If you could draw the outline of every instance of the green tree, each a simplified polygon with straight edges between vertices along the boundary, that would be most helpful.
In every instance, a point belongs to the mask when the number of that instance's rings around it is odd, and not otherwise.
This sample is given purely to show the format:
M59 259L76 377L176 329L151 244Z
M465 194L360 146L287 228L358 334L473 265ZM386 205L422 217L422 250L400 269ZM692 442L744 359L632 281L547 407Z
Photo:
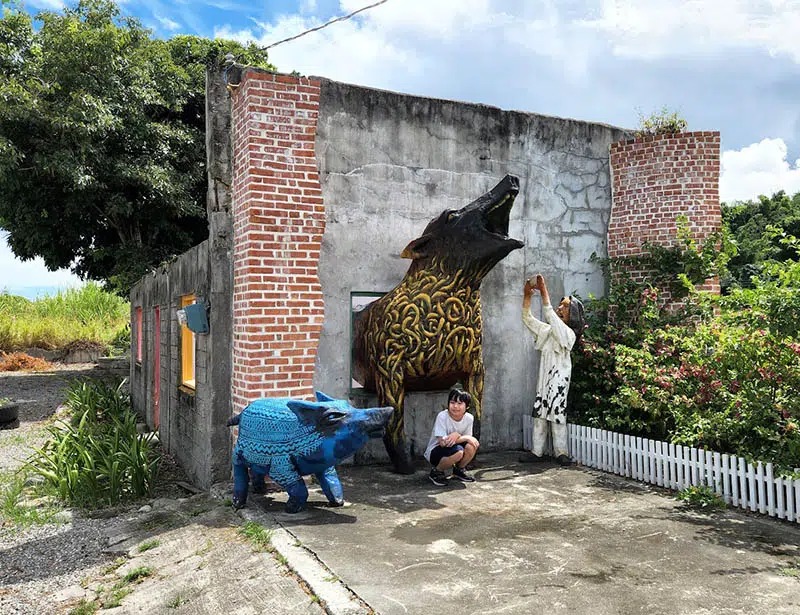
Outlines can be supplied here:
M771 261L784 262L797 256L786 243L781 241L781 235L770 230L769 227L778 227L795 237L800 236L800 192L790 197L780 190L771 197L761 196L756 200L724 204L722 209L723 221L739 253L728 261L729 275L722 279L723 288L727 291L730 286L752 287L752 277L762 275L765 264Z
M122 15L112 0L83 0L60 13L45 11L32 18L15 3L6 4L0 24L0 208L0 226L10 233L8 241L14 253L24 261L41 255L49 269L69 267L80 277L102 281L117 292L126 293L133 283L150 268L206 239L205 190L204 82L206 66L221 62L227 52L234 52L244 63L266 65L266 53L228 41L179 36L166 41L155 38L134 19Z

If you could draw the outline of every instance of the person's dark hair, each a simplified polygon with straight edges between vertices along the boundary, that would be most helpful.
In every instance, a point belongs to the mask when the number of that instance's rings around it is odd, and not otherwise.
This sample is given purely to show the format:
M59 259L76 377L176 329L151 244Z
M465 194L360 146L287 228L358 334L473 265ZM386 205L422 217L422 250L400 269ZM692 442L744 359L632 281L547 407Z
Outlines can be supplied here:
M450 390L448 398L448 406L451 401L464 402L468 409L471 405L471 396L468 392L455 388Z
M576 347L581 341L585 326L585 311L582 302L574 296L569 296L570 306L569 316L567 325L572 329L576 337Z

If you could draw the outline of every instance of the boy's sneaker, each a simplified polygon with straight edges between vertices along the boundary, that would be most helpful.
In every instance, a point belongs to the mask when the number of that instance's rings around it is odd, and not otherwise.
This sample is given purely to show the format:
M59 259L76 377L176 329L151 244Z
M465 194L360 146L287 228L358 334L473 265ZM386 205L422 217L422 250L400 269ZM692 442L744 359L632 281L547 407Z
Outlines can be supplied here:
M475 482L475 478L469 473L465 469L455 466L453 469L453 477L464 482Z
M438 486L448 486L448 480L444 473L440 471L435 468L430 471L429 477L432 483Z

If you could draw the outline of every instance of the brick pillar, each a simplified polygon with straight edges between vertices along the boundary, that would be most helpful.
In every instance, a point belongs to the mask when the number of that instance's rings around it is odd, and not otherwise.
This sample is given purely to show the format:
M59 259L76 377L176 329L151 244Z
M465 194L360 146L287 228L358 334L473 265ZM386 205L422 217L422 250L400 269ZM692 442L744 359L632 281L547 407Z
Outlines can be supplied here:
M233 152L233 352L232 395L234 408L239 411L253 399L280 396L307 397L313 394L312 381L324 310L318 267L325 215L315 153L315 138L319 107L319 80L247 69L232 94Z
M676 217L683 214L688 218L689 228L699 248L708 236L722 227L719 197L720 154L720 132L689 132L670 135L647 136L613 143L610 149L610 164L612 179L612 208L608 231L608 256L612 259L641 255L644 242L666 246L674 245L676 236ZM713 279L705 282L699 289L719 293L719 280ZM648 276L646 271L630 271L640 281ZM664 297L665 303L670 304L670 297Z

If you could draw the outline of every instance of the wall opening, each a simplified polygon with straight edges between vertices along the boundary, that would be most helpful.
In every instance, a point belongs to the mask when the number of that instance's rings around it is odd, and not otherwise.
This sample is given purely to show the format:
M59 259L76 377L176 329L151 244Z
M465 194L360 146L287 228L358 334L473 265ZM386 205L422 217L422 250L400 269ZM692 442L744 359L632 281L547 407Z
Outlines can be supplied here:
M195 372L196 338L185 322L181 324L181 385L192 389L196 388ZM194 295L186 295L181 298L180 306L183 308L194 303L196 299Z
M136 308L136 314L135 319L136 325L136 362L141 365L143 358L143 311L141 305Z

